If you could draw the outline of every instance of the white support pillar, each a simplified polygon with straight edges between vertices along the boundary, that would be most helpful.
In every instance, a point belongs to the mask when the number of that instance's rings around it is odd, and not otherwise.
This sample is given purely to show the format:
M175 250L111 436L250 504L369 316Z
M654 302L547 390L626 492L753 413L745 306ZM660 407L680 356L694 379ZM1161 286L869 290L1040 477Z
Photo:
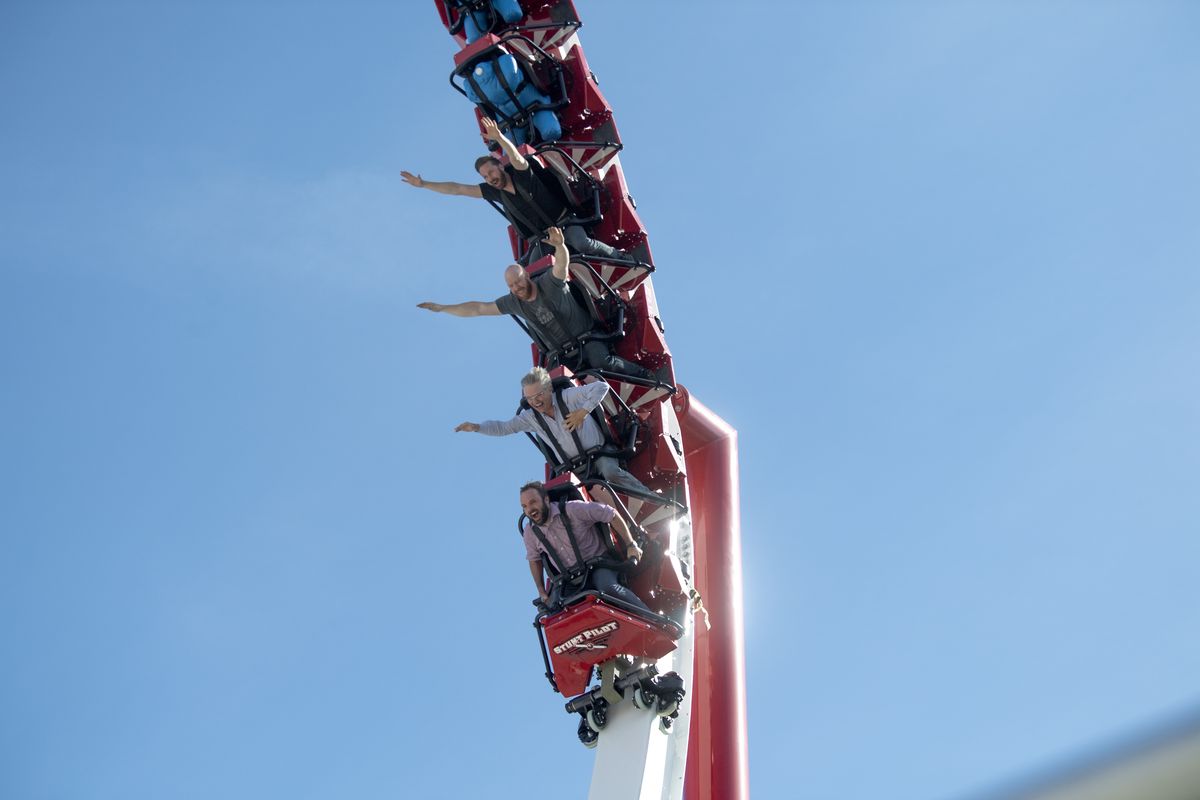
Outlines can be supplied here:
M599 735L589 800L681 800L687 759L693 689L694 642L695 617L690 608L685 616L685 629L674 650L655 664L660 675L673 671L683 679L685 695L669 732L661 732L658 716L652 710L636 708L627 689L625 700L608 708L608 723ZM692 549L690 520L684 517L673 527L671 549L686 562L691 562Z

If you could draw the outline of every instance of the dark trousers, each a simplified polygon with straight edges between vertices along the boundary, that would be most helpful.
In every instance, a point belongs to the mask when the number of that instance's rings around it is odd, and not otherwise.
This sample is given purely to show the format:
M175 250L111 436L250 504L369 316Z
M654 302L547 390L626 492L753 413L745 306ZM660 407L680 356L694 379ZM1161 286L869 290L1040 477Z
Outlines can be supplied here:
M637 595L619 582L617 571L606 568L592 568L590 572L585 587L594 589L603 593L617 598L631 605L649 613L653 613ZM552 605L557 605L561 600L562 584L555 589L550 599ZM568 594L579 590L568 588Z
M583 226L565 222L562 228L566 245L571 255L590 256L620 260L627 258L626 254L610 245L591 238ZM521 264L526 266L536 260L552 253L554 248L542 241L544 235L528 242L529 250L521 260Z
M564 239L570 251L584 256L591 255L609 259L621 259L626 257L623 252L607 244L589 237L582 225L569 225L564 230Z
M601 369L625 375L651 380L655 380L655 374L650 370L613 354L607 343L594 341L585 344L582 348L583 366L595 369Z

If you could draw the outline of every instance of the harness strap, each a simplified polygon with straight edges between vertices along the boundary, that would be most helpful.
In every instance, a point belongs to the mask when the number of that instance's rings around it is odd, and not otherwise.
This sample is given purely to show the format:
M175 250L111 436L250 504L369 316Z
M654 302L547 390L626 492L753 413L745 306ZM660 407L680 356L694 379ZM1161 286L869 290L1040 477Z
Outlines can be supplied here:
M554 394L565 427L568 410L565 403L562 390L556 390ZM577 429L569 431L575 444L580 457L585 457L585 451L580 438Z
M530 527L546 554L552 561L561 579L566 580L573 577L572 573L577 573L585 571L586 567L565 506L565 501L559 500L556 505L575 558L573 570L566 570L563 558L552 546L542 530L538 525L530 520Z
M499 115L509 122L515 124L523 117L528 117L528 113L514 93L498 67L498 57L485 63L491 64L495 76L513 104L516 110L516 116L504 113L497 104L480 86L474 77L474 69L469 70L462 76L474 91L481 105L485 105L491 109L495 115ZM529 82L522 72L522 78L515 91L521 91Z
M500 56L498 56L490 61L493 66L494 73L500 84L516 108L520 111L528 113L528 109L523 106L516 93L525 88L529 83L528 79L518 63L518 71L521 76L521 78L515 89L510 86L502 71L499 67L499 63Z
M527 203L541 221L541 225L530 227L543 232L554 225L559 220L551 219L545 211L534 199L529 189L514 179L513 186L516 191ZM538 168L531 160L529 169L531 180L541 180L541 176L537 172Z
M471 87L479 99L477 103L484 106L491 111L494 116L499 116L511 123L515 121L515 118L503 112L482 89L474 78L473 74L474 70L469 70L463 77Z
M530 409L534 412L535 419L545 434L545 438L559 455L562 464L569 464L573 459L567 455L559 440L552 433L542 414L534 409Z
M556 570L561 577L566 574L561 557L550 544L540 527L531 520L530 523L531 529L543 548L546 555L551 559Z
M515 207L505 204L502 213L513 218L527 230L534 231L533 240L540 240L541 232L549 226L540 226L536 219L531 219ZM539 207L532 200L525 187L521 187L514 176L509 177L517 194L532 208L538 211L537 216L545 218Z
M562 521L573 551L576 561L576 567L580 568L584 566L583 559L569 518L566 509L565 500L559 500L557 504Z

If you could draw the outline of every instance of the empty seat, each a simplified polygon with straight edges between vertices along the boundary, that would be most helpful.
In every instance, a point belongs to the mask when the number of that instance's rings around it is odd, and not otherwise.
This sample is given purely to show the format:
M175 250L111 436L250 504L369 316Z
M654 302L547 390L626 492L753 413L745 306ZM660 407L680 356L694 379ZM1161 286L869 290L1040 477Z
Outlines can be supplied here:
M456 67L449 79L454 88L480 107L483 113L493 118L515 143L554 140L561 137L561 127L555 111L567 104L566 90L561 67L546 53L520 34L510 33L502 37L486 34L455 56ZM520 42L524 45L520 54L514 54L511 42Z

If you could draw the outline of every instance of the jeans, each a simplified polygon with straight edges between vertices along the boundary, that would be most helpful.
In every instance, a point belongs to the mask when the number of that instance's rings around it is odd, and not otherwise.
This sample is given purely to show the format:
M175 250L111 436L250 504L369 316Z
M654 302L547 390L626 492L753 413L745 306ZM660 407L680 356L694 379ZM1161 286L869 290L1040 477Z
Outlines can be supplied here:
M566 245L571 255L590 256L620 260L627 258L626 254L610 245L591 238L582 225L573 224L570 218L561 224ZM521 264L525 266L540 258L553 253L553 248L542 241L544 235L529 241L529 250L521 260Z
M613 354L605 342L593 341L585 344L582 348L582 356L584 364L587 368L601 369L620 374L651 380L655 380L655 374L650 370Z
M593 476L597 474L614 487L618 489L624 488L638 490L648 494L653 494L650 490L629 472L621 468L617 460L610 456L603 456L592 459L589 473ZM584 476L577 475L582 481Z
M637 595L619 582L617 571L607 568L592 568L590 572L584 588L591 588L619 599L649 613L653 613ZM562 583L555 588L550 598L550 605L555 606L561 601ZM568 589L568 593L572 593L575 589Z

